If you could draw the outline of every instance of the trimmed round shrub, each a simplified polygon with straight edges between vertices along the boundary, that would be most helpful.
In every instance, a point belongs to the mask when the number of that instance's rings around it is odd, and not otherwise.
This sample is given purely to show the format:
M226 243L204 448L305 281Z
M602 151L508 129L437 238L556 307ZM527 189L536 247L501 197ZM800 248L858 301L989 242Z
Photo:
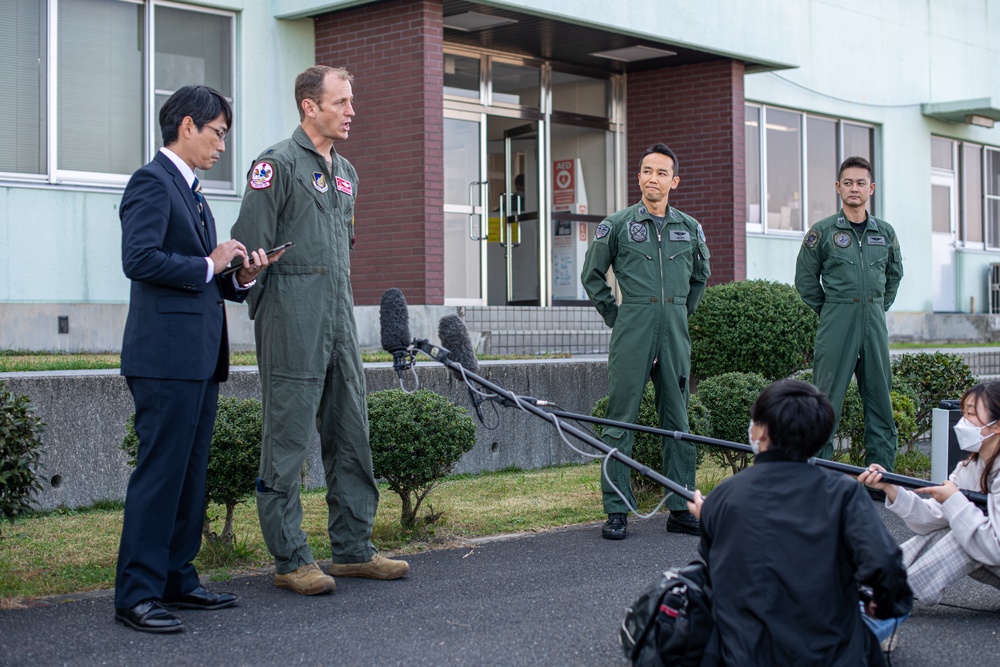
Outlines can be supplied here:
M635 432L633 442L632 459L656 471L662 471L662 436L647 433ZM690 395L688 405L689 432L694 435L708 436L710 428L707 411L695 395ZM655 392L652 381L645 386L636 423L640 425L655 428L660 428L655 402ZM633 490L638 494L655 492L660 488L658 484L644 477L633 470L631 476ZM607 410L608 396L604 396L596 402L590 415L604 419ZM705 446L696 443L697 462L700 466L705 454ZM603 433L603 427L596 423L593 428L600 437Z
M256 399L240 399L228 396L219 396L217 412L210 448L207 475L206 501L225 505L226 514L222 531L218 533L211 530L211 519L206 512L203 529L204 536L228 547L234 546L233 518L236 505L248 500L254 490L254 482L258 472L262 429L262 403ZM135 465L139 442L134 426L134 412L127 420L125 437L119 447L129 455L129 465Z
M467 411L436 393L426 390L407 393L398 388L371 393L367 398L370 430L370 438L375 476L386 480L390 489L399 495L402 502L401 523L406 529L417 526L417 513L425 497L475 444L476 426ZM436 521L441 515L432 513L426 517L427 524Z
M0 519L12 520L16 516L30 512L32 508L33 496L43 489L39 478L42 445L41 438L45 425L34 413L27 396L11 394L7 389L0 379Z
M782 379L811 364L818 321L818 317L800 298L793 286L763 279L728 283L709 287L697 310L688 320L692 347L691 359L693 376L708 377L731 372L756 373L770 380Z
M916 438L925 433L931 428L932 410L938 406L941 400L952 399L959 399L963 393L976 384L976 378L959 354L927 353L904 354L892 363L894 388L897 382L902 382L916 392L918 397L916 408Z
M710 437L742 444L747 444L747 429L750 419L750 408L759 395L770 383L764 376L758 373L730 372L704 379L698 384L697 396L708 411L711 427ZM710 457L722 466L727 466L735 473L748 466L750 454L720 447L710 447L709 452Z

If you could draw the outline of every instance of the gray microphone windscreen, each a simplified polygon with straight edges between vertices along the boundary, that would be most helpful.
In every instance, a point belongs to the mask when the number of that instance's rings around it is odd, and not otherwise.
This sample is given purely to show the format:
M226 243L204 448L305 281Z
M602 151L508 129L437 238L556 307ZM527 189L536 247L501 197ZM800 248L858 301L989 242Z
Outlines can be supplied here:
M391 353L397 352L407 349L411 342L408 320L407 304L402 292L397 288L390 288L383 293L380 305L381 342L383 349Z
M442 346L449 350L451 359L459 364L469 371L478 372L478 360L473 349L467 328L463 322L458 316L453 314L443 317L439 323L438 333Z

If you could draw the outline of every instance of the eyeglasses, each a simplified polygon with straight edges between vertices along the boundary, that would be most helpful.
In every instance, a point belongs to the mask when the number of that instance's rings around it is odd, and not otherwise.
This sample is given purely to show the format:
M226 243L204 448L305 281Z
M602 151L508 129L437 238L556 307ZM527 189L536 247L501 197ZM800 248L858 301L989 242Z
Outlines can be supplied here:
M220 142L226 142L228 135L228 131L213 127L213 126L206 124L204 127L211 129L217 136Z

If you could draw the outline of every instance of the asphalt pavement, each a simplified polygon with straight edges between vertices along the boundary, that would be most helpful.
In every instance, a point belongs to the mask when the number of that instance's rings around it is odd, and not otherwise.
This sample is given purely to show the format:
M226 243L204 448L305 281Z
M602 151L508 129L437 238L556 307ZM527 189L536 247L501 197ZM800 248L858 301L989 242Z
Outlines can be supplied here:
M0 665L259 665L556 666L627 666L616 636L624 609L662 569L685 564L695 557L698 538L665 532L665 514L643 522L632 517L627 541L615 542L600 539L600 523L534 534L471 542L461 547L408 556L412 569L406 578L392 582L339 578L333 595L306 598L272 587L270 575L247 576L208 585L212 591L228 590L241 597L237 607L213 612L181 611L186 631L171 635L150 635L133 631L113 622L113 600L110 590L42 602L32 608L0 611ZM1000 592L968 579L950 588L942 606L916 610L902 627L900 642L892 657L892 667L959 665L969 667L998 665ZM882 518L899 541L910 535L897 518L880 507ZM977 612L945 605L961 605Z

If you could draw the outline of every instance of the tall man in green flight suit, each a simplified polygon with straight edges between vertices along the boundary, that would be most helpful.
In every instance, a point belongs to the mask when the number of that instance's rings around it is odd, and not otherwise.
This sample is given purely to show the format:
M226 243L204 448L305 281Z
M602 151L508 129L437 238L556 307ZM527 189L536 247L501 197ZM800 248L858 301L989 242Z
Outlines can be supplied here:
M814 355L813 381L830 399L835 411L835 423L831 439L819 452L819 457L828 458L833 454L832 438L838 427L844 398L852 376L856 376L864 408L866 464L877 463L889 471L893 471L897 446L897 429L894 422L890 397L891 369L885 313L893 303L903 271L901 253L895 231L889 224L869 214L865 207L875 188L871 164L862 157L848 157L840 166L836 187L843 206L838 213L817 222L805 234L797 259L795 285L804 302L820 315Z
M370 540L378 499L369 443L365 379L354 318L349 255L354 243L354 205L359 181L354 167L332 148L335 141L347 139L354 113L351 75L345 69L310 67L296 78L295 95L301 122L291 137L265 150L252 165L242 205L232 233L266 249L293 240L280 269L255 285L248 298L249 315L254 322L264 410L260 469L256 491L258 514L264 539L276 563L274 585L306 596L333 591L336 575L392 580L407 574L409 564L381 557ZM300 473L316 428L319 432L327 486L328 528L333 560L327 575L317 566L301 526Z
M642 201L609 216L599 225L587 253L581 279L588 296L609 327L613 328L609 349L608 372L609 394L606 417L612 420L634 423L637 419L645 384L652 377L660 426L669 430L688 431L687 405L690 373L690 343L687 317L694 312L703 295L710 274L709 253L701 225L696 220L668 205L669 193L679 185L677 156L666 145L659 143L645 150L640 161L638 179ZM603 504L608 519L601 532L605 539L626 539L627 511L636 504L630 488L630 470L620 462L608 461L609 479L602 477ZM691 443L662 438L663 475L688 488L695 488L696 452ZM672 497L666 502L670 513L666 530L698 535L699 525L682 498ZM633 431L608 426L602 434L605 442L630 457L633 444ZM622 296L620 307L607 280L608 267L612 267Z

